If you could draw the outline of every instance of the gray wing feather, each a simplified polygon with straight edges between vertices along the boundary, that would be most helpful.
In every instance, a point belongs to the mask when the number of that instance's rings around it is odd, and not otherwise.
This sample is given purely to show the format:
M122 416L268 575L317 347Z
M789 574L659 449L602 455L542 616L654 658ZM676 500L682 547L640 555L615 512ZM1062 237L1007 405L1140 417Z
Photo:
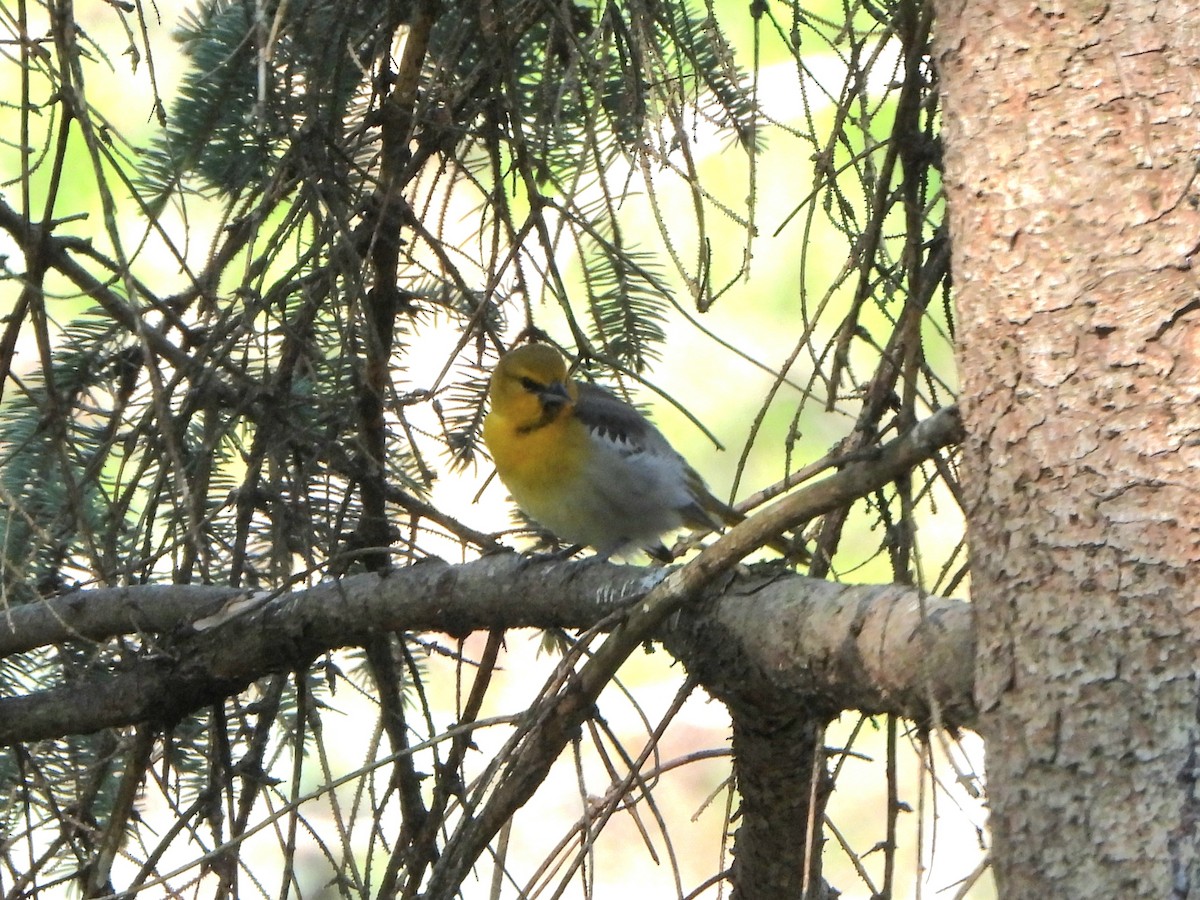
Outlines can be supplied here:
M676 452L658 430L632 406L604 388L588 383L582 383L579 387L579 394L576 406L576 414L581 422L599 437L607 439L622 448L623 452L634 453L641 452L677 456Z
M712 497L703 481L653 424L630 405L609 391L593 384L583 383L580 387L575 413L593 434L635 466L634 470L626 470L626 475L638 475L645 480L637 486L647 498L667 503L689 527L719 527L722 521L705 509L702 499ZM614 505L630 504L631 499L613 491L614 482L601 476L596 489L608 496Z

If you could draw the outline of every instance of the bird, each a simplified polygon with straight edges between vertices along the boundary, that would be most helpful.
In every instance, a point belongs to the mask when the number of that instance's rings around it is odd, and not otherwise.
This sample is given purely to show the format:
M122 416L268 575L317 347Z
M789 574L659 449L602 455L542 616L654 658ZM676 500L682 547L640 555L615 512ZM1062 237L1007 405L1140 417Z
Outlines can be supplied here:
M745 518L711 494L702 478L643 414L604 387L570 379L564 355L547 343L529 343L503 354L492 373L488 391L489 409L483 421L482 434L499 477L522 512L563 542L591 546L602 560L643 549L655 555L660 537L683 527L710 530Z

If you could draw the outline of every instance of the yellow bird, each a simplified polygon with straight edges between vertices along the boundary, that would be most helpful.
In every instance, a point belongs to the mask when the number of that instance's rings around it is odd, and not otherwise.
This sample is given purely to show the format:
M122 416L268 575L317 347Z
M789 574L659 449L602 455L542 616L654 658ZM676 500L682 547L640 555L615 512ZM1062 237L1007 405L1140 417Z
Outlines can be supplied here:
M546 344L527 344L504 355L494 369L489 386L490 410L483 423L483 435L502 481L522 511L562 541L592 546L602 558L656 545L661 535L685 527L709 529L745 518L710 494L700 476L641 413L606 389L569 379L565 360L557 350Z

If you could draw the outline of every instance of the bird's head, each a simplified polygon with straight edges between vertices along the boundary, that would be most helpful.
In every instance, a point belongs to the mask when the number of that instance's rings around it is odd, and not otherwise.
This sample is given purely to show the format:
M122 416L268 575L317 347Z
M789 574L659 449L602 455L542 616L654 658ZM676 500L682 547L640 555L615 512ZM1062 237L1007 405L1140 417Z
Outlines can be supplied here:
M511 351L502 357L494 370L489 387L489 397L493 413L530 425L543 424L556 418L561 411L574 403L577 398L577 386L568 378L566 362L557 350L546 344L527 344Z

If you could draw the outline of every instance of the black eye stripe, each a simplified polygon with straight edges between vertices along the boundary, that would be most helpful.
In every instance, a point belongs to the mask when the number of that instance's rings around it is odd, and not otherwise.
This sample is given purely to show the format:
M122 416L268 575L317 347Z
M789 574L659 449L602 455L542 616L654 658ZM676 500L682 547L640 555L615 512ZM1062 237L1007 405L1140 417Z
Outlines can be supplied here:
M524 389L530 392L537 392L543 389L543 385L529 377L520 377L520 383Z

